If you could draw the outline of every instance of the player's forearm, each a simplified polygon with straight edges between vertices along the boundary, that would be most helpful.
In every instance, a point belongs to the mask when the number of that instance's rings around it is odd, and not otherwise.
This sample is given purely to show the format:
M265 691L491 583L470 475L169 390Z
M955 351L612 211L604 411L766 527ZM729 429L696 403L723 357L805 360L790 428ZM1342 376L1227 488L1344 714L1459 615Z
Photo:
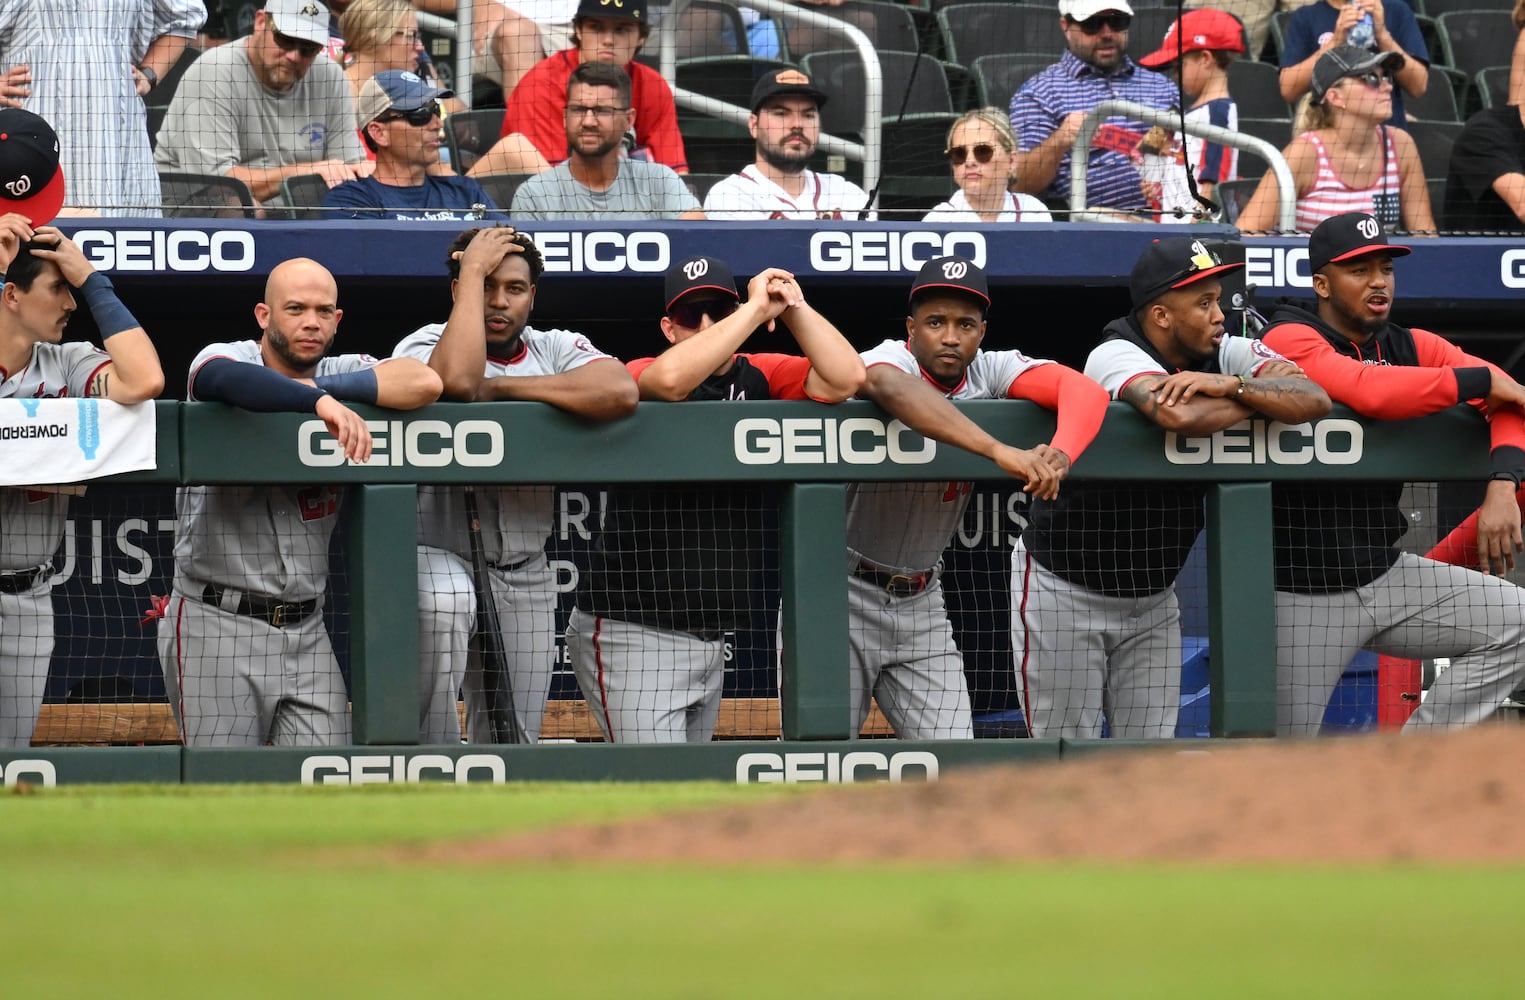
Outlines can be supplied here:
M1327 415L1332 407L1327 391L1307 377L1276 377L1271 378L1254 378L1246 380L1243 392L1236 398L1258 412L1281 422L1291 424L1301 423Z
M841 402L856 394L865 381L865 369L861 358L833 324L808 304L803 302L783 312L782 317L805 355L811 362L812 368L807 380L807 391L812 398L827 402Z
M726 364L761 322L762 309L751 303L742 303L735 313L708 328L670 347L642 372L638 381L640 399L675 401L684 399L699 385Z
M194 375L190 387L190 397L195 400L226 403L254 412L289 412L312 413L325 394L321 389L295 381L261 365L236 361L229 358L214 358L205 363Z
M457 285L457 299L443 331L430 356L429 365L441 379L443 397L448 400L470 402L478 398L482 388L486 363L486 351L483 298L480 279L475 281L464 275Z
M1057 363L1037 366L1026 371L1015 381L1008 395L1013 398L1026 398L1055 411L1057 415L1056 432L1049 446L1065 453L1072 461L1077 460L1098 433L1104 419L1110 398L1108 393L1096 382L1079 371Z
M875 365L869 368L860 396L873 402L884 411L924 436L993 459L1002 444L958 410L953 403L915 377L886 365Z
M516 377L504 376L486 380L483 396L496 400L513 400L542 402L592 420L606 421L623 418L634 413L638 402L638 392L635 382L622 364L612 359L598 359L569 372L553 375Z
M91 395L129 404L157 397L164 388L165 379L156 350L145 331L116 295L109 279L103 273L96 272L88 275L78 289L79 295L86 303L102 334L104 347L112 359L111 370L101 372L90 388Z
M442 387L441 379L428 365L411 358L394 358L380 363L373 369L377 382L376 404L389 409L409 410L428 405L438 400Z
M1185 402L1157 406L1152 413L1145 412L1162 429L1176 433L1192 436L1208 435L1230 427L1250 416L1255 412L1250 406L1235 399L1198 395Z

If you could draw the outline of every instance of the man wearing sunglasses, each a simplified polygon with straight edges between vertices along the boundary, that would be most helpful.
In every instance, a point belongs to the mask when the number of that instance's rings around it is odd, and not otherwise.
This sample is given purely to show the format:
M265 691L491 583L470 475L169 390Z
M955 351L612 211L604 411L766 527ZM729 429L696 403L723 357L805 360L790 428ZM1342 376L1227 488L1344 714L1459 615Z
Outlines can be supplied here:
M363 124L362 140L376 154L374 174L335 186L326 194L322 205L337 217L409 220L450 220L480 217L484 210L496 217L506 218L476 181L468 177L430 173L440 162L443 131L438 100L452 96L451 91L431 86L410 70L387 70L374 76L363 85L357 103Z
M1061 27L1068 49L1059 61L1030 78L1012 98L1009 117L1019 145L1016 161L1017 189L1053 201L1068 201L1071 188L1070 150L1087 113L1105 100L1125 99L1164 111L1176 101L1176 88L1166 77L1138 66L1126 55L1133 11L1126 0L1060 0ZM1096 132L1088 157L1087 180L1088 206L1134 213L1148 208L1140 175L1131 157L1148 127L1122 118L1110 118Z
M724 634L741 629L753 614L764 541L760 527L771 495L754 487L651 486L611 490L566 633L574 672L606 740L617 743L708 742L719 712L726 656ZM747 282L747 298L741 301L729 265L714 257L694 257L676 264L666 275L662 333L672 345L661 356L628 362L642 400L729 402L781 398L836 403L853 396L865 377L862 361L835 327L807 303L792 273L767 268ZM805 355L736 352L759 329L771 340L781 323Z
M158 172L225 175L245 183L258 203L276 200L285 177L314 173L322 175L331 188L371 170L356 132L354 96L340 67L322 52L329 39L329 10L318 0L269 0L256 14L252 33L241 42L212 49L193 63L183 78L158 137L155 159Z

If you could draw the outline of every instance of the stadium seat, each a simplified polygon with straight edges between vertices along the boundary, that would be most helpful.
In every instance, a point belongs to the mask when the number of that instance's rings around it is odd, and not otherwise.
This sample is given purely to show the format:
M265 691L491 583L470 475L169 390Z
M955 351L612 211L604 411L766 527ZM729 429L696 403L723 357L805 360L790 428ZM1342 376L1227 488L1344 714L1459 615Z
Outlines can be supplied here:
M1269 31L1272 47L1278 62L1284 49L1288 21L1295 11L1291 10L1279 10L1272 14L1269 23Z
M1403 94L1405 112L1411 118L1427 121L1452 122L1462 120L1451 76L1443 67L1433 67L1429 74L1425 93L1417 98L1407 93Z
M1063 52L1063 38L1055 8L1047 5L998 3L965 3L938 10L937 20L947 58L954 63L970 67L981 56L1019 52L1049 52L1055 62Z
M217 218L255 218L257 207L249 189L242 181L223 175L184 173L159 173L164 217Z
M1507 107L1511 68L1508 65L1488 67L1478 71L1474 79L1474 86L1483 108Z
M1235 60L1228 69L1228 85L1230 94L1237 106L1239 117L1274 119L1289 116L1289 108L1280 91L1278 67L1267 63L1244 60Z
M288 210L289 218L299 220L316 220L326 218L320 206L329 189L328 183L321 175L314 173L290 176L283 179L281 186L282 199Z
M1292 124L1288 118L1265 118L1239 117L1239 131L1243 134L1264 140L1274 146L1278 151L1284 149L1292 139ZM1258 179L1267 170L1267 164L1261 157L1252 153L1241 151L1238 170L1241 179Z
M1455 11L1464 11L1488 8L1487 0L1417 0L1411 5L1415 11L1433 19L1438 19L1441 15Z
M497 142L500 136L505 110L501 108L487 108L453 113L445 119L446 138L452 165L458 173L464 173Z
M702 203L711 188L720 180L729 175L725 173L714 172L710 173L696 173L690 172L682 177L689 188Z
M1426 178L1445 178L1448 173L1451 149L1463 126L1460 122L1411 122L1408 130L1414 141L1420 156Z
M975 80L977 97L981 106L993 106L1004 110L1009 108L1012 97L1028 79L1058 59L1053 53L1016 53L981 56L970 68Z
M1222 182L1214 187L1214 198L1223 206L1224 212L1223 221L1227 223L1236 222L1240 214L1253 195L1260 182L1259 178Z
M928 56L909 53L879 51L879 58L885 90L882 101L882 117L887 118L927 114L948 114L954 111L947 77L941 62ZM821 110L822 131L841 136L862 134L865 97L864 65L856 49L807 54L801 61L801 68L830 99Z
M794 64L785 61L740 55L681 59L676 62L676 87L748 108L753 87L763 75L773 70L789 67Z
M1443 64L1457 68L1469 79L1486 67L1509 64L1519 32L1514 27L1507 9L1454 11L1443 14L1437 19L1444 55Z
M497 173L479 175L472 178L484 189L492 200L495 206L506 211L511 208L513 197L520 186L534 174L524 173Z
M958 116L950 112L912 115L885 120L883 128L881 172L878 199L882 219L892 220L910 217L918 219L934 206L951 195L954 185L945 152L947 133Z

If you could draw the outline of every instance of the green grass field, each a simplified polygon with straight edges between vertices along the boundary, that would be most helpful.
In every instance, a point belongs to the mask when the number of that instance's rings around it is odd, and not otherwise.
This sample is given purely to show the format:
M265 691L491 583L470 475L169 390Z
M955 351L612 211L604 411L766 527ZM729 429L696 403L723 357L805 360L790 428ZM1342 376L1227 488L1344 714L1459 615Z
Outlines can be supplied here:
M1522 993L1515 958L1525 917L1523 869L1331 869L1053 866L753 869L742 855L730 868L495 867L392 862L378 849L792 794L835 793L686 784L308 789L286 787L69 789L0 797L3 993L6 998L101 997L776 997L1515 997Z

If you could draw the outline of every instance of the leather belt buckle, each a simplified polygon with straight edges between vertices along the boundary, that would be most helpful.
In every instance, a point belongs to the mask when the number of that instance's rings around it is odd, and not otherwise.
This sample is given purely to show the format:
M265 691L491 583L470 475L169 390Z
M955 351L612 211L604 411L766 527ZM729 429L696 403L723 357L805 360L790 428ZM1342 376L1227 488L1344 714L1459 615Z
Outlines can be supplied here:
M288 613L297 609L296 605L282 603L269 606L267 618L272 627L283 628L289 623Z
M914 596L922 591L925 586L925 574L893 574L886 580L884 589L893 596L902 598Z

